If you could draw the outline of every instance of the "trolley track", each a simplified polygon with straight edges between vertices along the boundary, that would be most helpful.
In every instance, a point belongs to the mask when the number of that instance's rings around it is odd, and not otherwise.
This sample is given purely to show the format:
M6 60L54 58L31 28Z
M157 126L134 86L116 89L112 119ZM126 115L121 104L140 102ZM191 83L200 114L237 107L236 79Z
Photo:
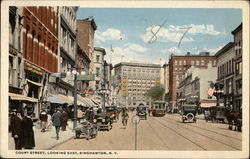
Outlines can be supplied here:
M243 141L241 139L227 135L220 133L219 133L215 131L203 128L198 126L190 125L188 126L193 127L200 129L214 133L218 135L220 135L226 137L231 138L238 141ZM168 117L166 117L167 119L178 122L178 120L172 119Z
M178 127L180 127L184 129L199 135L204 137L207 138L208 138L214 141L227 146L232 148L236 150L242 150L240 149L235 147L229 144L222 142L207 135L205 135L199 132L193 130L187 127L182 125L182 124L171 122L168 120L165 119L167 118L163 118L163 120L168 122L169 123L176 125L178 125ZM156 119L155 120L157 121L163 125L164 125L164 127L170 128L170 127L165 125L165 124L160 121Z
M203 150L208 150L205 148L201 145L193 141L187 137L183 135L174 129L168 126L167 126L158 120L154 118L152 118L153 120L158 122L158 123L164 127L169 129L170 130L174 132L178 135L184 138L195 145Z
M161 141L164 145L166 147L168 148L166 149L170 149L170 147L165 143L163 139L157 132L149 122L146 122L149 127L151 128L154 133L155 135L156 133L156 135Z

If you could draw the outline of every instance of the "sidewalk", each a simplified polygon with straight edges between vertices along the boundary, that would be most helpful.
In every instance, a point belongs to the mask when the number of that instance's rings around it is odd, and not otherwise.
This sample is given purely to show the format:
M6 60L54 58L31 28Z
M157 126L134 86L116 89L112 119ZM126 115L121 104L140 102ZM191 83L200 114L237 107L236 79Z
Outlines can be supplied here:
M39 123L35 123L35 126L33 126L34 133L35 139L35 145L34 149L37 150L48 150L55 146L64 142L74 137L75 135L74 131L73 130L73 123L72 121L68 121L68 125L65 132L60 130L59 136L59 140L56 140L56 136L55 127L53 126L52 125L51 129L46 129L46 132L41 132L40 124ZM8 138L9 146L9 150L13 150L15 149L14 140L11 136L11 133L9 133L9 140Z

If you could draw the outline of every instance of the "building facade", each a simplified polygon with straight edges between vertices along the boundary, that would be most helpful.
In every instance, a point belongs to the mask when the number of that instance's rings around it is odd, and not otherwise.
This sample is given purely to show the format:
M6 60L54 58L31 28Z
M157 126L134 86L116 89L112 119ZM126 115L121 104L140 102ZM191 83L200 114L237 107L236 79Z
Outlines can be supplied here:
M93 61L94 66L93 69L93 74L95 74L95 81L91 82L92 86L89 86L95 89L93 90L96 91L96 93L100 90L105 88L105 71L104 66L105 60L104 62L104 57L106 54L106 53L105 49L96 47L94 48Z
M19 110L23 107L23 103L28 102L29 98L23 95L23 90L25 81L24 70L23 48L23 26L22 28L23 22L23 9L22 7L18 7L12 6L13 7L9 7L9 78L8 76L9 82L8 80L9 86L9 106L10 110L13 109Z
M24 93L27 97L37 99L37 102L30 103L28 106L30 107L31 111L33 110L34 117L37 118L41 108L46 103L48 91L47 87L50 74L58 72L58 58L59 60L58 51L58 7L48 7L23 7L23 14L24 18L23 27L23 48L24 66L25 82Z
M242 49L243 45L242 36L242 22L232 33L234 36L235 54L235 70L234 83L235 87L234 102L234 109L239 112L242 107L242 76L243 66L242 61L243 63L242 56L243 51Z
M218 105L229 106L233 107L233 100L235 87L234 89L234 76L235 58L234 43L232 42L230 42L226 45L216 53L217 61L217 77L218 75L217 82L218 84L223 85L223 95L219 95L217 99L218 99Z
M49 94L51 94L55 95L60 94L64 96L73 96L73 85L74 79L73 81L74 76L70 73L75 66L76 54L76 13L78 8L76 7L58 7L58 61L58 72L56 73L66 73L66 76L62 78L58 77L51 76L49 80L48 91Z
M217 76L217 69L216 67L212 67L212 63L209 63L207 68L199 68L192 66L186 71L184 78L180 83L177 90L177 104L179 108L180 108L183 103L196 104L196 105L202 107L200 108L205 108L213 106L216 106L216 100L215 96L210 96L208 95L208 91L211 85L212 84L216 82Z
M89 73L92 74L93 72L93 65L94 63L92 62L93 58L94 50L94 37L95 31L97 28L96 24L93 18L91 17L88 18L80 20L77 20L76 25L77 30L79 35L77 40L78 42L79 47L84 51L91 61L89 67Z
M120 63L119 63L114 66L115 70L115 75L117 76L119 97L118 95L117 99L120 106L122 106L135 107L139 105L150 106L150 101L145 95L148 90L153 87L160 84L160 72L161 66L156 64L148 64L134 63L122 62Z
M184 79L185 75L185 72L192 66L194 66L200 68L207 68L207 64L212 62L212 66L215 67L216 67L216 58L215 56L211 56L210 57L209 52L202 52L198 55L192 55L188 52L186 55L182 56L180 56L172 55L169 61L169 105L170 109L178 109L176 104L177 96L177 86L178 88L180 82Z
M164 64L163 67L163 83L165 95L164 96L165 101L167 101L168 103L169 99L169 65L168 64Z

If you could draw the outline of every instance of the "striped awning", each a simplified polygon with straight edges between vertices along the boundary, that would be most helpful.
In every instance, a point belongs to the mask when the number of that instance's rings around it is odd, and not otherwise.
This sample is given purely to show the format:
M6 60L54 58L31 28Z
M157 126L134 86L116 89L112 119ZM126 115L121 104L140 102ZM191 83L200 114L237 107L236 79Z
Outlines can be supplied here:
M69 105L73 104L73 100L72 99L74 98L60 94L58 94L58 96L65 100L65 102L66 100Z
M47 100L48 101L52 103L63 104L68 103L68 102L59 96L57 95L48 95Z

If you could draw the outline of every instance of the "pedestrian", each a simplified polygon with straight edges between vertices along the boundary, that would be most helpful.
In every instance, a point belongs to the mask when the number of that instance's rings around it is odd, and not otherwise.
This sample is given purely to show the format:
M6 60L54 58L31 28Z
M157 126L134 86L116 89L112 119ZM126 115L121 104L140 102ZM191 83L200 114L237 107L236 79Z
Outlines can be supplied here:
M52 116L52 122L54 127L55 125L56 133L56 138L58 141L59 137L59 133L62 121L62 115L60 111L59 110L58 108L57 110Z
M150 117L151 110L152 109L148 108L148 113Z
M82 109L79 108L77 112L77 118L79 123L80 123L82 118L83 118L83 113Z
M50 113L47 113L47 118L48 116L47 121L46 129L51 129L52 123L52 119L51 121L52 118Z
M21 112L17 112L16 115L15 114L11 121L11 126L12 136L14 139L15 145L15 149L17 150L21 150L23 145L23 132L24 134L23 130L22 119L23 121L22 117Z
M33 122L31 118L31 114L29 113L28 112L27 117L26 115L23 119L22 125L23 125L24 132L23 139L23 147L26 149L33 149L35 146L35 141L33 127Z
M66 131L67 122L68 120L68 116L65 110L63 110L62 115L62 131Z
M40 114L41 127L41 129L42 127L41 132L45 132L46 127L48 118L47 112L43 109Z

